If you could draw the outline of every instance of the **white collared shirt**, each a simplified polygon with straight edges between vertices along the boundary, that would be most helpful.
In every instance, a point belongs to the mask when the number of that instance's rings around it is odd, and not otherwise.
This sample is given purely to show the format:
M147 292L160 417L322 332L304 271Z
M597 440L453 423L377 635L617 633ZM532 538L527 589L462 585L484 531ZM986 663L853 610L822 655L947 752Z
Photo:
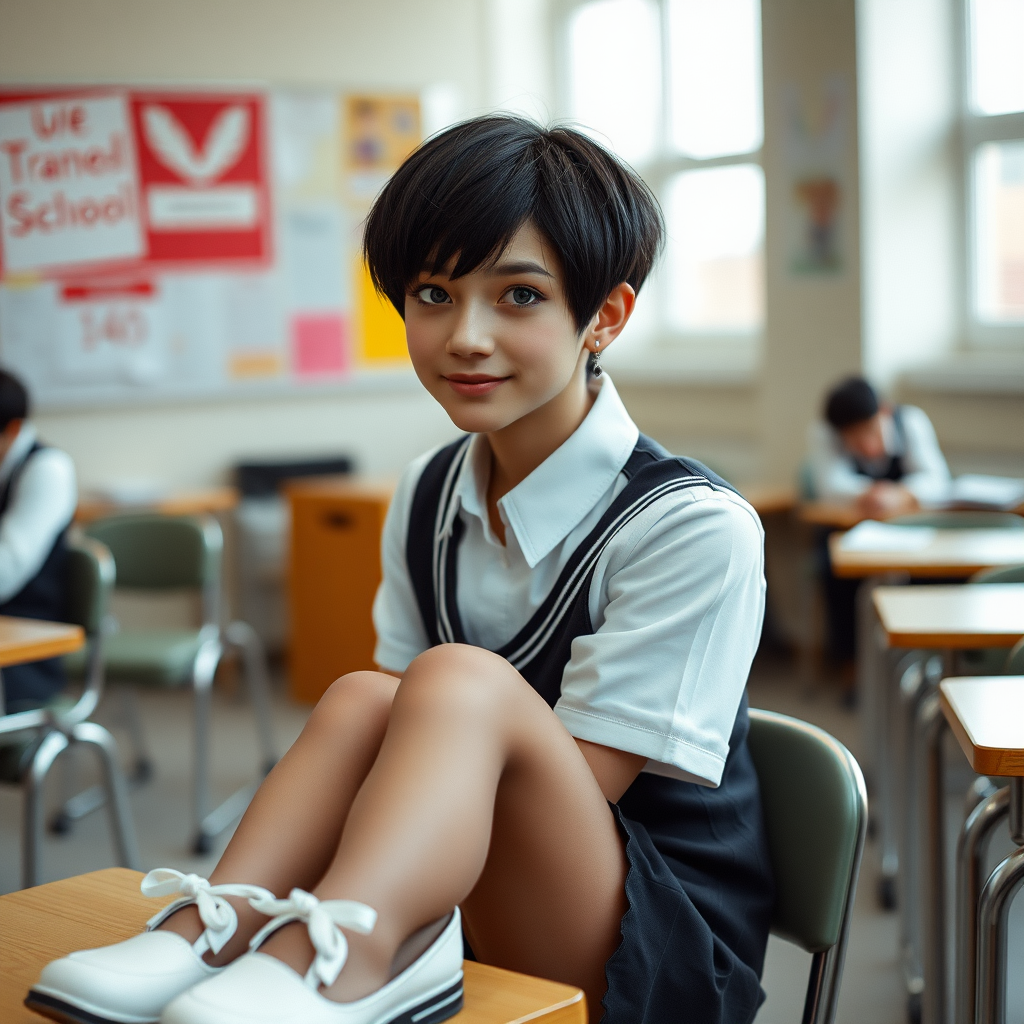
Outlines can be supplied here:
M652 503L614 538L598 561L588 597L594 633L574 639L555 711L572 736L648 757L646 770L718 786L728 752L730 734L760 635L764 607L763 532L754 511L740 496L708 485L674 492ZM458 552L458 610L468 642L496 651L514 637L545 599L568 559L628 482L622 472L639 435L607 375L587 417L571 438L497 503L507 538L503 546L490 527L485 506L491 453L485 436L475 435L456 486L454 509L466 528ZM437 449L415 460L403 474L387 517L382 545L383 579L374 604L377 664L399 673L430 645L418 609L405 555L410 507L419 477Z
M905 476L899 481L924 505L935 504L948 498L951 476L931 422L926 413L917 406L900 406L905 448L901 453L892 416L884 413L882 420L883 436L887 452L884 461L896 454L903 454ZM839 432L825 422L811 423L808 433L809 462L816 499L848 499L857 497L867 491L876 481L857 471L856 465L844 446Z
M59 449L45 448L32 457L16 481L5 512L0 519L0 604L12 598L40 571L58 536L71 522L77 503L77 492L74 465L69 455ZM4 487L36 441L36 429L26 422L0 464L0 490Z

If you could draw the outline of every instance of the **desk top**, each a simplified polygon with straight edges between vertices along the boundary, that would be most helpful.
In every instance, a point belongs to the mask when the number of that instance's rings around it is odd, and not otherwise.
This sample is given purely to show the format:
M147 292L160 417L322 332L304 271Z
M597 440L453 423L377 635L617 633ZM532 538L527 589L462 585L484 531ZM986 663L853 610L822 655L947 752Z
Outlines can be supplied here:
M951 577L966 578L981 570L1001 566L1024 564L1024 530L994 529L937 529L933 538L926 546L906 551L846 551L841 546L842 534L833 534L828 541L834 574L841 577L860 578L894 572L905 572L916 577Z
M736 485L737 489L760 516L776 513L791 512L797 505L797 498L795 489L791 486L759 483L753 483L746 485Z
M85 641L84 631L77 625L5 616L0 616L0 666L7 666L49 658L74 652L82 647Z
M821 500L804 501L799 504L799 519L808 524L838 529L849 529L868 518L882 518L878 516L869 516L859 510L853 502Z
M1024 676L996 676L992 677L961 677L944 680L940 685L940 697L943 712L973 770L980 774L996 776L1024 776Z
M871 595L890 646L962 649L1000 647L1010 648L1024 637L1024 584L987 584L973 586L951 585L877 587Z
M75 515L76 523L85 524L107 516L135 512L157 512L161 514L178 516L208 514L229 511L238 505L239 493L233 486L218 487L173 493L150 502L141 502L137 504L124 504L97 498L85 498L79 502Z
M41 1018L23 1006L22 1000L46 963L71 951L120 941L138 932L163 902L142 897L138 887L143 874L115 867L0 896L0 1019L5 1024L39 1024ZM573 987L472 962L465 962L465 1008L451 1020L456 1024L513 1024L527 1020L541 1024L586 1024L587 1014L583 993Z

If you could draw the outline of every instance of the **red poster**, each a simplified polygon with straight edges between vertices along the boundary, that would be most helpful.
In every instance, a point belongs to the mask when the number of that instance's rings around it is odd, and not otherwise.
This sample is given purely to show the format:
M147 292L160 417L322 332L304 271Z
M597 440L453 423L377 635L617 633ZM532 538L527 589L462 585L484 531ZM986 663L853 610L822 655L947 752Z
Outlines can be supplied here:
M228 263L266 264L271 258L271 205L268 181L265 98L260 94L131 93L131 104L140 176L143 221L148 243L148 261L161 264Z

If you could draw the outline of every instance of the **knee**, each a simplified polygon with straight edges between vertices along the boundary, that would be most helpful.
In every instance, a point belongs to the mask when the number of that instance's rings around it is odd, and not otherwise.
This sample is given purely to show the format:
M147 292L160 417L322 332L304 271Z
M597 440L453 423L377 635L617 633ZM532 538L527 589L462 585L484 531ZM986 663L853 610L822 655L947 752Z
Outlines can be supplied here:
M483 715L504 710L520 695L536 696L527 682L505 659L485 649L462 644L444 644L430 649L418 656L409 666L396 696L396 701L423 703L451 714L456 710L466 713Z
M314 728L325 727L333 731L342 726L351 727L354 723L360 726L386 725L398 683L397 679L384 673L369 671L357 671L345 675L335 680L327 689L314 709L309 721Z

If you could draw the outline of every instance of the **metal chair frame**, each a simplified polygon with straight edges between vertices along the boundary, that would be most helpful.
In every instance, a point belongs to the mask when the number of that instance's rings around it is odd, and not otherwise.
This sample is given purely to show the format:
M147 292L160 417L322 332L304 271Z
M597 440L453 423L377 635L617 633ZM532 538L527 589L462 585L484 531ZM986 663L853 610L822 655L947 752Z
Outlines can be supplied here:
M193 661L190 683L193 692L194 748L192 795L193 811L191 848L195 854L209 853L215 838L243 814L260 783L277 762L272 731L269 675L263 646L257 634L247 623L237 620L221 628L222 594L220 571L208 574L200 590L202 623L199 629L199 645ZM240 788L214 808L210 809L210 726L212 686L217 669L227 647L240 651L245 668L244 677L253 708L262 755L259 780ZM66 802L60 816L62 827L69 821L81 817L102 805L105 796L95 791L87 791ZM219 557L223 547L223 534L215 517L203 515L184 517L200 526L206 550ZM140 764L149 764L144 753L138 760Z
M867 832L868 812L867 793L863 775L857 761L843 745L825 731L800 720L776 713L752 708L749 712L752 726L757 722L782 723L810 734L823 744L829 746L846 767L857 789L858 819L853 857L846 885L846 893L837 938L834 944L824 950L810 950L812 958L801 1024L833 1024L836 1018L843 968L852 920L857 884ZM794 937L786 934L788 940L793 941Z
M35 736L37 745L21 780L24 791L22 871L22 885L26 888L36 885L39 880L44 818L42 801L44 784L50 769L58 756L73 746L89 747L95 751L103 770L105 795L118 858L122 866L139 869L140 858L128 800L127 787L121 768L115 740L105 728L89 719L99 703L104 687L103 624L97 629L87 629L87 671L83 693L70 709L43 708L0 716L0 734L15 741ZM82 550L96 561L101 588L112 588L115 580L114 562L107 547L94 540L76 537L71 543L72 549Z

